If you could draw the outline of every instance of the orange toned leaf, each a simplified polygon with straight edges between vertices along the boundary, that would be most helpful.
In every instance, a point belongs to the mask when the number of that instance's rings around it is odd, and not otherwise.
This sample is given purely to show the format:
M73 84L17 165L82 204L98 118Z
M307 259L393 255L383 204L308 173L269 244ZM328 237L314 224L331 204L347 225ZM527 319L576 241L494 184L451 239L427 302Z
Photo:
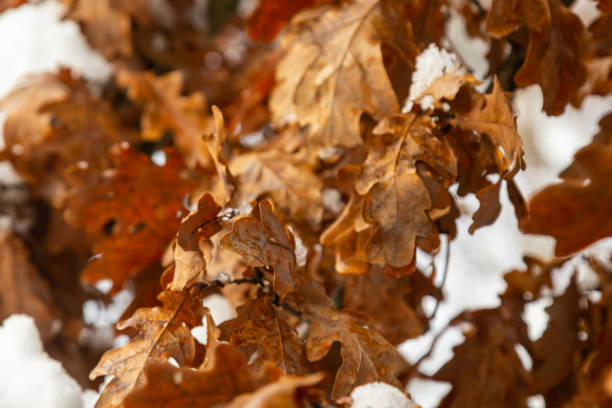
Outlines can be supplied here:
M82 281L92 286L99 280L109 278L114 282L113 291L120 289L129 278L153 263L159 261L168 244L172 241L179 225L183 198L191 189L193 183L181 177L182 163L175 153L170 150L166 151L166 163L162 168L151 161L150 157L121 145L116 145L109 151L109 158L114 164L114 168L97 173L74 165L69 174L71 189L65 212L66 219L73 225L82 227L93 242L93 252L96 256L91 260L83 272Z
M401 53L416 54L416 47L411 41L411 33L408 24L399 24L391 29L387 22L403 21L389 3L378 0L357 0L343 5L326 5L300 13L292 21L282 39L282 43L287 52L277 67L277 84L271 96L270 105L273 122L277 124L294 123L304 126L308 125L308 131L317 144L325 146L339 145L348 147L361 144L359 118L365 112L377 119L398 112L399 104L383 62L381 43L388 43ZM410 60L405 54L401 59Z
M273 288L281 298L297 288L296 271L296 258L294 252L294 244L293 239L287 228L282 225L274 215L271 201L266 200L259 203L259 217L250 216L241 218L234 222L233 230L221 238L221 247L239 253L248 265L254 267L270 267L273 274Z
M145 375L143 371L152 361L165 362L171 357L181 366L191 364L195 356L195 341L189 329L200 325L206 309L202 307L201 298L184 293L165 291L158 296L163 305L159 307L138 309L130 318L117 324L117 329L122 330L128 327L136 328L140 333L125 346L107 351L90 374L91 379L104 375L114 375L115 377L103 390L97 403L96 408L114 407L119 405L132 390L145 382Z
M317 0L297 0L293 1L275 0L269 0L261 3L249 19L248 33L251 38L256 41L261 40L268 41L272 41L285 24L289 21L292 16L301 10L314 4Z

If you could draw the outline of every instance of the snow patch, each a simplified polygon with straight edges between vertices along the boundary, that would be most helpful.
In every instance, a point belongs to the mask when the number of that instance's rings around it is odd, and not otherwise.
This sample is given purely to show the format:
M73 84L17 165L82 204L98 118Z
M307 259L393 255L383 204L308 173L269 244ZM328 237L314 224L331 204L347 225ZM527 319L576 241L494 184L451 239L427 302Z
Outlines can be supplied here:
M444 49L440 49L436 44L432 43L416 58L416 68L412 76L412 82L410 88L409 94L401 113L409 112L412 108L414 102L420 102L423 109L433 109L433 98L427 95L423 95L429 86L438 78L444 75L455 71L460 64L456 55Z
M353 401L352 408L410 408L417 406L413 403L397 388L382 382L373 382L355 388L351 393L351 397Z
M0 389L0 406L14 408L83 408L90 407L97 396L93 391L88 391L84 394L75 380L69 376L59 362L49 357L44 350L38 331L32 318L25 315L12 315L4 321L0 329Z

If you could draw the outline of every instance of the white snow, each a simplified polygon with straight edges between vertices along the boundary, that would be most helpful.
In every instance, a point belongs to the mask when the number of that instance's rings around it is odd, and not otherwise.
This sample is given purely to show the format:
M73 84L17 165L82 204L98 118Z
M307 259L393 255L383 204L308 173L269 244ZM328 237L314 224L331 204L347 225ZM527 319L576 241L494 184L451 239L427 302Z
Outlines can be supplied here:
M38 331L32 318L25 315L13 315L4 321L0 329L0 407L7 408L83 408L92 406L91 402L96 394L92 391L83 393L76 381L69 376L58 361L52 359L44 352Z
M388 384L380 382L372 382L355 388L351 394L352 403L351 408L408 408L417 407L399 389Z
M432 83L438 78L457 69L460 65L456 55L444 49L440 49L436 44L432 43L416 58L416 68L412 76L412 81L409 92L409 95L402 109L403 113L410 111L414 102L420 101L421 107L426 110L433 108L433 101L427 95L423 96L423 94Z

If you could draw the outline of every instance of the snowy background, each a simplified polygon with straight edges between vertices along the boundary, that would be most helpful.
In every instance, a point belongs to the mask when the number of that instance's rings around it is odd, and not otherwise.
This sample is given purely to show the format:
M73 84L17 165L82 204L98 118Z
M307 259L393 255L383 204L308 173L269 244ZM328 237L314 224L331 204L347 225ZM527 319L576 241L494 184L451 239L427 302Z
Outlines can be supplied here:
M494 307L499 304L497 296L505 289L502 273L523 266L522 258L526 253L544 258L552 257L554 240L550 238L523 235L519 232L513 210L503 191L503 213L494 225L478 230L473 236L467 233L472 213L478 205L474 196L460 200L460 207L465 213L458 221L458 237L452 242L448 276L444 287L445 299L438 311L430 333L405 343L400 348L405 357L413 363L427 351L433 338L453 316L468 308ZM63 8L57 1L45 1L5 12L0 17L0 98L6 95L27 74L53 71L65 64L93 81L102 81L112 74L112 69L98 53L89 48L74 22L61 20ZM514 103L520 133L523 137L527 170L518 176L517 181L524 194L528 196L555 180L555 175L569 165L576 150L589 143L598 129L598 120L612 108L612 97L588 97L579 111L569 106L561 117L547 117L541 112L542 94L537 85L515 92ZM96 395L95 391L83 391L65 372L59 363L50 359L44 352L32 320L24 316L14 316L4 321L0 331L0 407L17 408L92 408ZM478 79L487 71L485 58L487 43L468 38L460 16L454 16L447 26L452 46ZM453 346L462 342L463 337L459 329L450 329L442 338L432 356L421 367L430 375L451 358ZM418 380L411 383L408 390L423 408L433 407L450 388L449 384ZM543 309L551 302L545 300L532 303L525 316L532 339L539 337L546 326L547 316ZM578 0L573 8L587 25L598 14L593 0ZM555 292L562 292L568 280L571 265L555 275ZM0 177L5 184L17 181L17 177L7 163L0 163ZM223 300L211 299L211 305L218 318L231 316ZM117 316L116 311L110 316L95 310L85 310L87 318L105 320ZM608 240L599 243L589 251L601 253L612 248L612 243ZM542 407L542 402L536 395L531 402L532 408ZM441 258L435 261L441 270ZM427 258L420 253L419 260Z

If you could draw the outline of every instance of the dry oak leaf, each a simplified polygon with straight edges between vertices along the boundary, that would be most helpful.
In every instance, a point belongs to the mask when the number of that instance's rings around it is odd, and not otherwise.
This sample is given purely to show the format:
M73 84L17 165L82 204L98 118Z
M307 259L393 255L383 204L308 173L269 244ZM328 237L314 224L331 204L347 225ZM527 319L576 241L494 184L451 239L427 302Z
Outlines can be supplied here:
M319 226L323 212L323 204L321 193L323 188L321 180L313 171L311 167L294 159L293 155L278 149L267 150L267 151L248 153L235 156L229 164L231 172L234 176L238 187L233 201L237 203L249 202L269 196L279 205L282 212L300 220L307 219L313 227Z
M514 79L516 84L522 88L536 83L540 85L543 95L543 110L550 115L559 115L563 113L567 103L571 101L582 86L586 78L585 58L588 48L586 30L579 18L562 4L560 0L549 0L552 22L550 29L538 30L531 30L525 62L516 74Z
M232 231L222 237L220 244L224 248L241 254L248 265L254 267L269 267L273 275L272 281L275 292L282 298L288 293L296 289L298 285L296 277L296 258L294 252L294 240L287 228L281 224L274 214L272 204L268 199L259 203L259 217L251 216L240 218L234 222Z
M166 164L162 167L155 165L149 156L130 149L124 144L112 146L108 155L114 164L113 168L99 172L76 166L69 170L68 179L71 187L64 214L69 223L83 228L92 241L94 257L83 271L82 280L92 286L101 279L111 278L114 284L111 293L120 289L129 278L148 266L160 260L166 248L173 238L180 223L180 215L183 210L182 199L193 188L193 182L181 178L182 163L177 154L170 150L166 151Z
M243 352L249 361L249 367L259 369L265 362L271 362L285 374L303 374L308 372L309 366L306 356L303 342L289 320L286 312L274 306L268 297L260 297L254 300L250 300L238 308L237 313L238 317L223 323L220 327L223 333L222 338L227 338L235 346Z
M200 326L207 310L202 306L202 296L195 296L182 292L163 291L157 298L164 304L159 307L138 309L129 319L117 323L117 329L122 330L128 327L135 327L140 333L125 346L110 350L105 353L90 374L92 380L99 376L106 375L116 376L103 390L95 407L100 408L114 407L119 406L132 389L139 386L145 382L144 369L150 362L155 361L165 362L171 357L181 366L191 364L196 354L196 346L195 341L191 334L190 328Z
M334 400L348 395L354 387L371 382L378 381L385 382L396 386L400 385L397 375L408 365L394 346L372 328L372 324L367 315L354 311L345 310L341 311L335 310L328 302L319 304L307 304L303 306L303 317L310 322L306 346L307 356L309 360L314 362L323 359L328 353L335 342L339 342L341 346L340 351L342 362L336 374L331 396Z
M338 5L325 5L304 11L294 17L282 38L282 45L287 52L277 67L276 79L277 84L271 95L270 106L273 122L279 125L287 123L297 123L302 126L308 125L308 131L316 143L323 146L339 146L351 147L362 143L360 132L360 117L365 112L379 120L386 116L399 111L399 104L383 62L381 43L389 44L401 54L402 59L410 59L402 54L417 47L410 41L412 37L409 25L386 0L356 0ZM390 27L389 22L400 21L403 23Z
M179 71L170 72L161 76L157 76L150 72L136 72L123 69L117 73L117 81L119 85L127 89L128 98L142 104L143 114L141 119L142 139L149 141L157 141L167 132L171 132L176 148L183 156L188 167L193 168L197 166L206 167L211 163L208 148L202 139L203 135L211 133L212 122L208 113L206 97L201 93L193 93L187 96L183 96L183 74Z
M200 248L200 240L209 238L221 229L217 215L222 208L215 202L210 193L206 193L200 199L196 208L193 212L183 219L177 233L176 245L174 251L174 258L175 266L172 283L169 289L177 291L183 290L189 285L200 282L205 282L206 270L206 262L203 253Z
M530 199L528 216L521 220L520 226L522 231L526 233L550 235L556 239L555 255L564 256L580 250L601 239L612 235L612 218L610 214L612 207L612 135L612 115L608 115L600 121L601 133L595 137L602 141L596 141L578 151L574 157L574 161L560 176L564 181L545 188Z
M452 125L465 130L474 131L481 135L487 135L495 149L494 155L500 175L505 175L522 166L522 139L518 132L511 106L497 78L495 77L492 93L478 98L475 104L468 113L450 121Z
M4 126L4 139L7 145L2 153L4 159L10 160L16 171L29 183L33 185L37 194L48 200L56 207L60 207L64 200L67 188L63 173L66 167L78 163L93 169L105 169L111 164L105 152L111 145L122 140L124 136L120 130L116 117L107 103L93 95L85 81L73 77L69 69L61 69L58 73L32 76L26 79L19 88L13 91L1 101L0 107L7 116Z
M376 234L368 246L367 255L370 262L399 268L410 265L413 261L417 243L429 249L435 249L438 245L438 233L432 215L428 213L432 208L432 201L429 191L417 171L417 163L421 162L427 165L443 180L442 185L447 189L456 177L456 159L449 145L436 137L433 128L435 124L427 117L408 114L388 117L377 125L374 131L375 138L355 184L356 192L364 196L363 215L366 222L377 225Z
M4 226L0 230L0 278L2 282L0 289L0 322L13 314L22 313L29 315L34 319L44 342L48 341L56 335L59 329L54 327L56 306L48 283L41 277L33 264L29 260L30 254L22 241Z

